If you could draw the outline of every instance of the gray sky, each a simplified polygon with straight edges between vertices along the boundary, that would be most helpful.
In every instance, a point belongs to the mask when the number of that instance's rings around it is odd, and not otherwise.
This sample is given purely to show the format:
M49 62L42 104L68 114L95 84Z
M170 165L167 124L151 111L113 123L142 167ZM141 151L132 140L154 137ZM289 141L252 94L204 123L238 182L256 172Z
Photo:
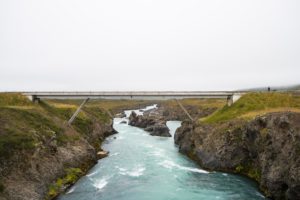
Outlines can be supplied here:
M0 91L17 90L169 90L229 90L261 86L296 84L300 82L300 0L150 0L0 0Z

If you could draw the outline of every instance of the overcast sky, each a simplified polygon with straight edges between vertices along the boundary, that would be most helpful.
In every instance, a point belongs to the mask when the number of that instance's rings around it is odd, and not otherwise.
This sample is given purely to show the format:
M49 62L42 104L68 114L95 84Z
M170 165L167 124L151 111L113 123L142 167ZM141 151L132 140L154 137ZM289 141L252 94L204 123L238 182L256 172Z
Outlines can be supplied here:
M300 0L294 0L46 0L0 0L0 91L19 90L119 90L230 90L260 86L300 84Z

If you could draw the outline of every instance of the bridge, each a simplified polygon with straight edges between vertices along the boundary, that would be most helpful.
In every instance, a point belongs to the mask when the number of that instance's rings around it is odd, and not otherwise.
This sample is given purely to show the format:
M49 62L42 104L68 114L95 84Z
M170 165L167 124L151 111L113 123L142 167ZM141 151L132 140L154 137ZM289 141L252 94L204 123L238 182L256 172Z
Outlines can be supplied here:
M117 91L113 92L109 91L104 91L100 92L23 92L23 95L27 96L33 101L38 101L41 99L88 99L86 98L93 99L131 99L164 100L174 99L195 98L221 98L227 99L229 104L234 103L244 92L222 91L133 91L135 92L129 91Z
M70 119L68 123L71 124L80 111L83 106L87 103L89 99L127 99L158 100L168 100L172 99L176 100L179 105L189 118L193 121L192 117L191 117L187 111L180 102L179 99L193 98L210 99L214 98L217 99L227 99L227 105L230 106L246 92L238 91L113 91L101 91L99 92L23 92L22 94L26 96L34 102L38 102L42 99L82 99L84 100Z

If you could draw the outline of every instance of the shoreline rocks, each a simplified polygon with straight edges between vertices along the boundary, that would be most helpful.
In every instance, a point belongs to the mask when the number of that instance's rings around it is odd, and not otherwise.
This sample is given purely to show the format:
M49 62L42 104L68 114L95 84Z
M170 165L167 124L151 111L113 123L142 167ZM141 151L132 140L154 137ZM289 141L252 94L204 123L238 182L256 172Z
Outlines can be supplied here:
M21 200L26 199L39 200L47 198L48 199L53 199L66 189L68 185L63 185L54 192L56 193L49 193L49 185L55 185L59 178L65 177L67 169L81 169L83 173L79 176L83 176L90 168L96 164L98 159L104 158L107 154L103 152L97 154L97 151L100 147L103 140L110 135L116 133L109 123L107 124L95 122L93 125L93 131L89 134L87 139L81 137L77 140L68 142L63 145L59 145L52 142L50 143L41 144L31 151L23 151L11 157L1 168L5 168L9 169L1 179L5 185L4 191L0 195L0 200ZM67 128L64 134L76 134L75 130L72 128Z
M180 152L187 155L192 159L198 162L200 166L206 169L223 171L246 175L250 178L256 180L259 184L260 189L265 193L267 197L277 200L285 199L293 200L300 199L300 117L300 113L271 113L264 116L258 117L251 121L236 120L212 125L206 124L193 124L189 122L182 123L182 126L176 131L174 139L179 148Z

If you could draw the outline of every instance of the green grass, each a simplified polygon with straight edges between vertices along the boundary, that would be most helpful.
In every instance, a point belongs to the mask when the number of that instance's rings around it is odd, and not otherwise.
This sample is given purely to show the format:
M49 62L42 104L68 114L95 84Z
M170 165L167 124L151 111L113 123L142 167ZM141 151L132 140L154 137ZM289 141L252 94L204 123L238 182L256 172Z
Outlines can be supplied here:
M49 138L55 135L62 133L62 128L58 127L51 119L47 118L37 110L25 110L7 107L1 107L0 110L0 157L8 157L12 155L15 150L30 149L34 148L39 142L43 138Z
M18 93L0 93L0 107L5 106L32 106L33 104L28 98Z
M66 174L63 178L61 178L57 179L56 182L51 185L50 185L46 199L52 199L56 197L63 189L63 187L74 184L81 176L83 173L81 169L79 168L68 168L65 170Z
M47 112L48 115L52 115L53 116L58 117L62 120L63 120L67 121L72 115L76 110L76 107L70 107L72 106L66 107L56 107L56 106L52 104L47 102L48 101L41 101L39 104L40 107Z
M250 93L243 96L236 102L231 106L225 106L206 118L202 119L203 122L212 123L225 121L248 115L250 116L254 116L262 111L266 112L273 111L279 108L284 108L288 110L291 109L300 109L300 96L294 96L288 93Z
M200 99L194 98L196 99L190 98L186 98L188 99L181 99L179 100L182 105L185 106L193 106L201 110L201 109L212 108L219 108L223 107L226 103L226 100L222 99ZM172 108L177 108L179 107L177 102L174 100L168 100L166 101L160 101L159 103L165 106Z
M124 101L92 100L87 103L73 122L72 126L75 130L70 131L66 124L83 100L46 100L39 103L33 103L26 97L19 93L0 93L0 159L3 158L7 159L15 153L22 150L31 150L41 144L47 143L51 138L55 137L58 145L63 145L68 142L72 142L79 139L83 136L86 137L92 132L94 123L96 122L103 123L108 123L110 118L104 109L115 109L119 110L122 106L132 106L141 104L144 101Z

